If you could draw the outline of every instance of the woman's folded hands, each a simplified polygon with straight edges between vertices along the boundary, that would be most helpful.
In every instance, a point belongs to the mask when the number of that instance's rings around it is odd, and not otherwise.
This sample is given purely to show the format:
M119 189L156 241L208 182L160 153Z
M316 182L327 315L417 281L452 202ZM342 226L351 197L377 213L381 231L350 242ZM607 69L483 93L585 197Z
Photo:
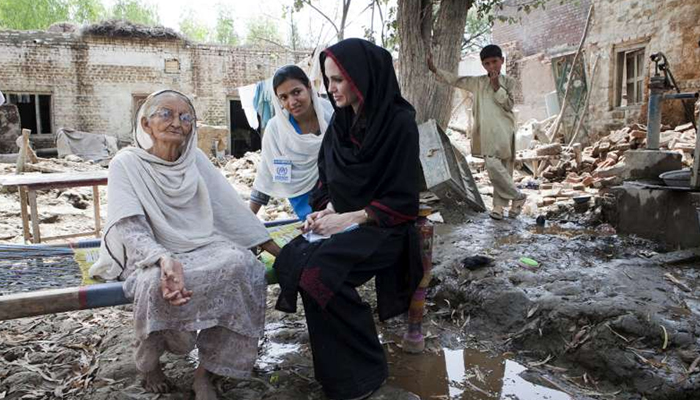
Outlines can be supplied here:
M168 301L171 305L178 306L186 304L190 299L193 293L192 291L186 289L184 279L183 264L169 256L165 255L160 258L159 261L161 273L161 290L164 299Z

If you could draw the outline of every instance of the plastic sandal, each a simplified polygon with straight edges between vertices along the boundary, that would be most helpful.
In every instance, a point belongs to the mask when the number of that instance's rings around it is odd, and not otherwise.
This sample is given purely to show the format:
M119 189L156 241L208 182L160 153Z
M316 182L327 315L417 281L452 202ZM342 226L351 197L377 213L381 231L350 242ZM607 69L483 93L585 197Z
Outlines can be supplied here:
M508 216L511 218L515 218L515 217L519 216L522 211L523 207L526 202L527 196L524 194L522 194L522 197L516 200L513 200L512 203L511 207L509 210Z

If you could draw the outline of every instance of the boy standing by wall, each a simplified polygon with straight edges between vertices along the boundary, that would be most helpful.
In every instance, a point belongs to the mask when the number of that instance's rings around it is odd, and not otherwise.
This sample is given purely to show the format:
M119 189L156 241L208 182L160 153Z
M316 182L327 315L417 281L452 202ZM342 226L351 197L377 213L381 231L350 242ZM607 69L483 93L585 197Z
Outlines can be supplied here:
M498 221L504 218L504 207L510 206L508 216L512 218L519 216L527 196L516 188L512 179L514 166L515 154L514 144L516 127L516 120L513 111L514 103L513 94L515 79L499 74L504 61L500 46L489 45L480 50L481 63L489 74L480 76L458 76L450 72L436 68L432 60L432 54L428 58L428 67L442 81L448 84L468 91L473 94L473 108L474 124L471 135L471 151L473 156L485 158L485 167L493 186L493 206L490 216Z

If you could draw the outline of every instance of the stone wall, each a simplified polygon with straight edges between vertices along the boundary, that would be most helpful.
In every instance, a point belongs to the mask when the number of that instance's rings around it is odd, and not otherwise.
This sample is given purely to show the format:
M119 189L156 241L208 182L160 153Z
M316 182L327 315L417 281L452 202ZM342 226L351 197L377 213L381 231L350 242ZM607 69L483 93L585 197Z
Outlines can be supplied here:
M590 124L592 132L603 133L629 123L646 120L646 106L649 78L654 72L649 56L656 52L663 52L667 57L673 73L683 91L700 91L700 49L697 44L700 37L700 25L697 18L700 13L700 3L696 0L615 0L595 0L595 18L587 41L586 52L589 56L600 55L598 70L598 75L592 88L590 106ZM616 106L617 75L616 58L619 51L644 47L645 55L643 101L641 105L622 107ZM672 125L679 124L684 120L680 102L664 102L662 122Z
M228 125L228 100L238 96L236 88L270 77L278 67L295 62L293 54L273 48L262 49L258 48L192 44L181 40L111 38L44 32L0 31L0 89L5 93L38 93L52 95L52 132L65 127L87 132L104 133L128 140L130 136L135 96L143 96L160 89L169 88L181 91L192 97L200 119L212 125ZM166 60L179 65L179 69L165 71Z

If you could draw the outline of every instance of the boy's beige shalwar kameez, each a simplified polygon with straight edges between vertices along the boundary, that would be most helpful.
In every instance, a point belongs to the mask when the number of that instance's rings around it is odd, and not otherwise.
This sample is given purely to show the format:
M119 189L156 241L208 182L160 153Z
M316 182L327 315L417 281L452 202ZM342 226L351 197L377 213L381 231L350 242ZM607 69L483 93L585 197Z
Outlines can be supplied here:
M515 155L514 142L516 127L516 122L513 110L514 104L513 95L515 79L500 74L499 80L501 87L495 92L488 76L466 76L460 77L453 73L438 69L437 74L441 80L450 85L471 92L473 96L473 110L474 122L471 134L471 151L473 156L485 158L485 167L493 186L493 204L494 208L508 207L509 201L518 199L522 197L520 191L516 188L512 179Z

